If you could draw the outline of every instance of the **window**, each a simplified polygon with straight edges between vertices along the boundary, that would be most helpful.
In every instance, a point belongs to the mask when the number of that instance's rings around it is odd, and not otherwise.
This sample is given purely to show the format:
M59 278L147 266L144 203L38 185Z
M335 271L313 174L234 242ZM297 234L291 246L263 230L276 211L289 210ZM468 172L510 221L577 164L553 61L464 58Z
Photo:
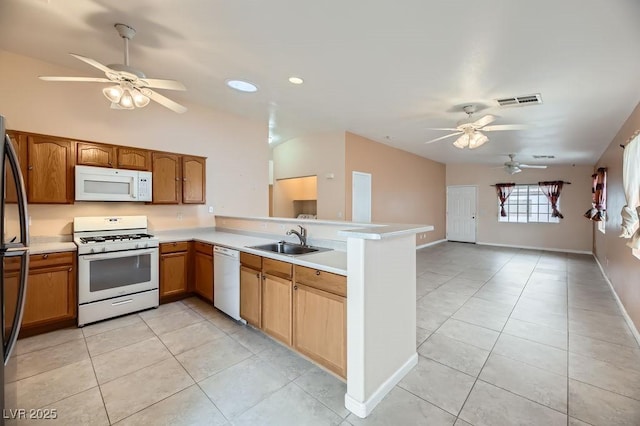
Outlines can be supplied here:
M527 223L559 223L559 218L551 216L552 212L552 208L548 199L538 185L515 185L513 191L504 204L504 208L506 213L504 217L500 215L500 208L498 208L498 218L499 222ZM560 207L558 201L558 209Z

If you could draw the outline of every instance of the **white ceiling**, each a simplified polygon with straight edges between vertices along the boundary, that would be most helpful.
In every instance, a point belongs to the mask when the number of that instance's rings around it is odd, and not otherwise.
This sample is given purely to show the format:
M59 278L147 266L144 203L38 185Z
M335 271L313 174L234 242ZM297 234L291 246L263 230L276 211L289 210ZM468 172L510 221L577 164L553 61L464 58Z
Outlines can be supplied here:
M535 164L532 154L556 155L548 164L594 164L640 99L640 3L636 0L522 0L446 1L404 0L400 2L353 0L296 1L292 0L130 0L126 1L4 0L0 1L0 48L75 69L78 76L101 76L100 72L68 55L69 51L106 63L122 63L122 42L112 25L117 22L127 23L139 32L131 43L131 65L144 71L149 77L180 79L187 87L187 93L160 91L179 102L192 102L244 115L270 123L274 139L284 140L310 132L346 130L441 162L499 164L508 159L500 155L515 152L521 162ZM474 102L487 107L477 115L489 113L499 116L494 124L529 123L533 129L487 133L491 141L475 151L452 148L454 138L425 146L424 142L447 133L429 127L452 127L465 116L459 107ZM495 98L542 93L543 105L506 108L496 107ZM256 94L237 93L223 84L229 78L248 79L261 88ZM305 84L294 87L287 79L293 75L304 78ZM75 83L77 90L98 90L94 84ZM147 108L163 108L155 104Z

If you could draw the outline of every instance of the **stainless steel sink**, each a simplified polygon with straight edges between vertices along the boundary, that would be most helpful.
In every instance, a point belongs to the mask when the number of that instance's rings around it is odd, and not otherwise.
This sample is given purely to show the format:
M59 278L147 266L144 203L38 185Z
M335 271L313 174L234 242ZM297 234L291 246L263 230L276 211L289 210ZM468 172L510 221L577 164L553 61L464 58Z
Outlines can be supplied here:
M330 250L330 249L318 247L304 246L297 244L283 242L275 243L254 246L250 246L250 248L266 251L288 255L300 255L313 253Z

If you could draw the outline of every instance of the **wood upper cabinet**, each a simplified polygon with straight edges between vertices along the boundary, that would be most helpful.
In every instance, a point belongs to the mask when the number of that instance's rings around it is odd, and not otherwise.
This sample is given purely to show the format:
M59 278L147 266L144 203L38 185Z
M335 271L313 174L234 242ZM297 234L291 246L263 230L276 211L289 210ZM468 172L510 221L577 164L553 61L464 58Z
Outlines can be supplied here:
M51 137L35 135L27 136L28 144L28 164L27 168L28 182L28 199L30 203L40 203L63 204L73 203L74 199L73 189L74 185L74 176L73 172L74 160L74 143L68 140Z
M159 295L161 299L169 297L180 296L188 292L188 277L189 261L188 242L160 243L160 286Z
M266 333L290 346L292 345L292 298L293 284L291 279L292 275L292 265L288 263L265 258L263 259L262 284L262 328Z
M117 147L117 168L147 171L152 170L151 151L141 149L122 147ZM155 185L155 178L154 183Z
M62 253L36 254L30 256L30 265L22 326L27 332L29 327L44 325L49 323L67 320L74 320L76 316L77 305L76 298L76 256L74 252L60 252Z
M26 135L11 131L6 131L16 152L21 171L25 180L25 187L27 184L27 169L26 165L27 161L27 140ZM6 178L5 191L5 198L8 203L17 203L17 194L16 185L14 181L10 166L7 159L5 166L5 174Z
M152 159L153 183L153 204L179 204L181 200L181 190L182 186L181 171L181 165L180 156L166 153L152 152Z
M95 166L100 167L116 167L116 151L115 147L111 145L80 142L78 142L76 146L76 164L79 165Z
M212 245L199 242L194 242L194 291L201 296L212 303L214 299L213 289L214 285L213 260L212 251L213 253L213 247Z
M346 285L346 277L295 265L295 271L296 281L293 293L293 312L294 348L342 377L346 377L347 366L346 357L346 316L347 312Z
M185 204L204 204L206 201L206 190L205 186L206 178L206 159L201 157L183 156L182 159L182 178L183 182L182 191L182 202Z

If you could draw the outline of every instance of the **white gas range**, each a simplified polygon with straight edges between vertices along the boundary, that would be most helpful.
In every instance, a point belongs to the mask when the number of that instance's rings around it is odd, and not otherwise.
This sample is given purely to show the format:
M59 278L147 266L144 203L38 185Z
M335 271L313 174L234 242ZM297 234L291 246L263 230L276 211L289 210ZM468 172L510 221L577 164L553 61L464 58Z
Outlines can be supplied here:
M113 216L109 217L74 217L74 241L78 248L78 326L109 318L158 306L159 302L158 280L159 240L147 232L147 216Z

